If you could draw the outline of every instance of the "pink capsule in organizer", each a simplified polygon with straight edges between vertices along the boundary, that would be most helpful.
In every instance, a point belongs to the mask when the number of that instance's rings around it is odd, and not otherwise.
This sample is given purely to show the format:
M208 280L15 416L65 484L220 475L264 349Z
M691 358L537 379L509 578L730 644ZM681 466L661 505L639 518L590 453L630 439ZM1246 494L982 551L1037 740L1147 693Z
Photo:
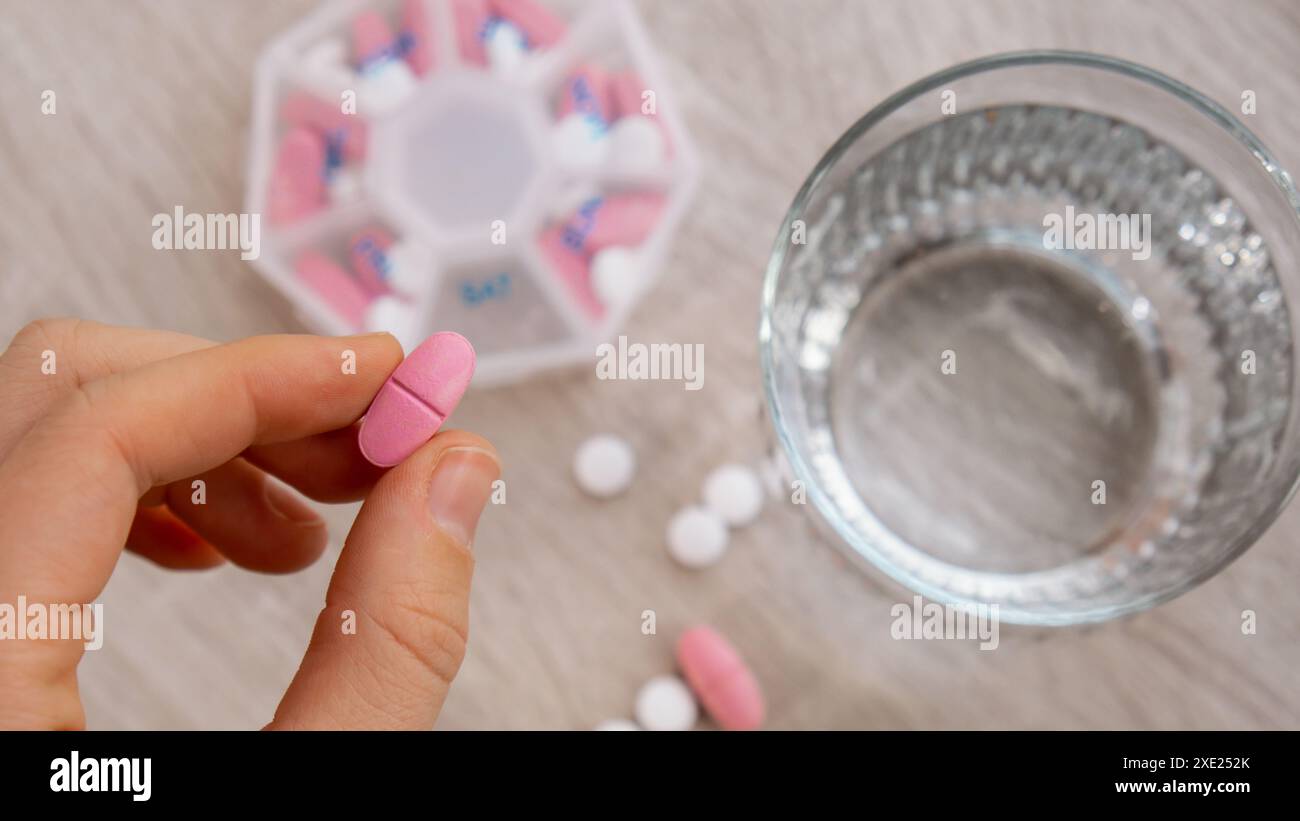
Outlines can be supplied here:
M425 0L403 0L399 30L399 47L407 63L416 76L423 77L430 73L434 66L434 38Z
M644 108L647 88L641 77L635 71L622 71L614 74L610 79L610 92L614 117L620 119L628 117L643 117L656 125L663 141L663 149L666 156L672 156L672 142L668 130L658 116L657 110L653 113L647 113Z
M354 235L349 244L349 255L352 269L363 286L372 294L379 295L388 293L392 290L388 282L391 263L388 253L394 242L393 236L383 228L374 227L363 230Z
M305 92L293 92L287 96L280 110L281 119L292 126L306 128L320 135L330 145L337 147L342 159L352 163L364 161L367 145L367 126L365 121L356 115L344 113L339 105L329 103Z
M269 221L276 226L300 220L320 210L326 202L326 178L327 156L325 141L317 134L305 128L294 128L283 137L276 155L269 186L267 205Z
M635 72L627 71L614 73L610 79L610 92L616 117L635 116L646 116L643 107L644 103L643 98L646 89L640 77Z
M377 11L367 10L358 14L352 21L352 56L354 65L361 71L371 70L399 57L398 41L385 19Z
M487 66L487 58L484 46L483 36L492 13L487 0L451 0L455 38L461 58L470 65Z
M585 313L594 319L599 319L605 314L605 308L593 289L589 261L582 251L574 248L566 242L562 228L556 227L544 231L539 240L538 245L541 255L568 290L572 298Z
M593 347L617 336L629 313L659 274L698 181L698 161L676 115L635 2L624 0L320 0L293 28L270 42L257 62L245 211L265 215L263 253L251 263L293 302L306 329L327 335L388 328L409 346L437 330L459 330L478 348L475 383L503 384L555 367L589 362ZM654 90L677 149L671 162L624 162L626 156L644 157L651 118L620 117L610 80L627 72L642 78ZM538 226L506 244L497 244L491 231L497 219L513 226ZM599 209L578 214L579 204L599 196ZM308 260L298 267L305 248L324 254Z
M354 277L328 257L318 251L308 250L298 255L295 265L295 273L298 279L318 295L324 303L355 330L363 327L367 309L371 301L371 296Z
M358 436L358 444L367 460L379 467L390 467L400 463L431 438L454 410L471 381L475 365L475 351L467 339L454 332L439 332L429 337L407 356L377 393L364 418Z
M589 200L577 209L564 223L562 233L564 243L573 250L590 256L608 247L617 246L635 247L643 243L653 230L667 204L664 196L656 191L614 194Z
M718 632L707 626L698 626L685 632L679 640L677 647L677 660L688 683L708 712L724 730L754 730L760 728L765 718L765 707L762 693L755 677L733 646Z
M491 9L498 15L516 26L525 34L529 49L540 49L553 47L563 38L568 27L563 19L549 10L544 4L533 0L490 0Z
M605 124L609 123L613 115L611 104L609 76L602 68L591 64L582 66L570 74L564 81L557 109L557 118L562 118L575 113L596 119Z

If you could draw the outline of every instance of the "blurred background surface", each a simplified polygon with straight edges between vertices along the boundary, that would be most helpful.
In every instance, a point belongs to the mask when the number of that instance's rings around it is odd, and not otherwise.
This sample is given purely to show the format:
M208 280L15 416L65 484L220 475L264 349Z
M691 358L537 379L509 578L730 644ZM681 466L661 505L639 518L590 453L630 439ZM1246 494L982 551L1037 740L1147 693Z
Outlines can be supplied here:
M704 475L724 460L756 461L764 448L756 337L759 285L772 238L797 187L822 153L854 120L895 90L940 68L988 54L1026 48L1075 48L1127 58L1181 79L1235 112L1244 89L1256 91L1259 112L1245 121L1291 170L1300 168L1299 6L1282 2L833 2L829 0L643 0L637 3L703 161L704 180L658 285L637 308L626 331L632 340L705 344L706 389L687 393L678 382L601 382L590 368L550 373L520 385L472 392L451 421L489 436L505 458L508 503L488 509L479 533L469 655L439 721L439 728L586 728L605 718L629 716L638 685L673 666L672 646L679 631L702 620L727 633L751 662L767 693L772 728L1300 728L1297 509L1294 505L1246 555L1208 583L1151 613L1085 630L1026 632L1004 627L997 652L980 652L974 642L893 641L889 607L911 596L858 575L814 532L803 509L770 503L757 524L736 533L724 562L702 573L680 569L663 551L664 527L675 510L697 499ZM253 63L265 43L313 7L312 2L85 2L4 0L0 5L0 338L7 339L31 318L62 314L228 340L259 333L302 330L288 304L234 251L154 251L150 218L181 203L189 213L241 210ZM302 655L353 506L329 513L336 545L317 566L291 577L261 577L233 568L193 575L167 573L127 554L104 595L107 643L81 665L82 694L92 728L250 728L267 722ZM605 503L586 498L569 478L573 449L590 434L606 431L626 436L638 450L639 472L629 495ZM44 89L57 91L57 115L40 114ZM658 634L643 636L641 613L656 610ZM1257 613L1258 634L1242 635L1242 610Z

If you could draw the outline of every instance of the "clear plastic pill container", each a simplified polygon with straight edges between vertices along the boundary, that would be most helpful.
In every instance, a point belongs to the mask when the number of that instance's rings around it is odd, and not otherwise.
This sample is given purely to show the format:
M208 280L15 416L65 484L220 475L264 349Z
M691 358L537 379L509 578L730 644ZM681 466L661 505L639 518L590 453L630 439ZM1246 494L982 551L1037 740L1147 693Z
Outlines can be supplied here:
M629 2L540 3L505 0L424 0L376 2L338 0L324 4L267 46L256 69L246 210L263 215L263 250L255 265L295 306L308 328L330 335L389 329L408 347L434 331L456 331L469 338L479 355L475 384L505 383L546 368L592 360L596 344L611 339L664 264L670 242L697 185L698 161L641 23ZM589 105L587 75L598 74L605 107Z

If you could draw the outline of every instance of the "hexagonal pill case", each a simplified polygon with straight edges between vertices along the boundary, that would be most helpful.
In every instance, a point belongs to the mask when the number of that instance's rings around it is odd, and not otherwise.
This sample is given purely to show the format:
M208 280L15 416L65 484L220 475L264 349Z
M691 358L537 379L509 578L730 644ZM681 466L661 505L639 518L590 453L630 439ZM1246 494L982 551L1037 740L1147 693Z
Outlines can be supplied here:
M698 181L698 162L636 12L627 0L330 0L267 46L257 64L246 210L264 215L262 253L254 265L296 305L305 324L321 333L391 330L408 349L435 331L456 331L469 338L479 355L476 385L512 381L544 368L592 360L596 344L612 338L658 271Z

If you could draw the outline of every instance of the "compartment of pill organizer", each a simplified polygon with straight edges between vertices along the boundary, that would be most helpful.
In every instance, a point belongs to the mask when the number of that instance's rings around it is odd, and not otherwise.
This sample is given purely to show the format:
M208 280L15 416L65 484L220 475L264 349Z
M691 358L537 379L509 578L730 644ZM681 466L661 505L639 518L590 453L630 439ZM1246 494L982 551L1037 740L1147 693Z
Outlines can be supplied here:
M503 249L498 256L477 256L439 265L438 287L428 305L431 327L459 332L469 340L481 357L511 354L540 361L560 353L565 342L570 339L574 317L566 316L572 309L542 286L536 258Z
M694 152L677 119L634 10L623 0L545 3L566 25L565 37L546 48L534 48L508 67L467 61L459 51L452 0L423 2L431 28L431 63L398 106L377 111L358 92L356 119L367 129L358 183L314 214L288 224L266 224L263 256L253 264L298 307L304 323L316 331L347 334L363 328L391 330L408 349L435 330L457 330L469 337L479 351L476 385L510 381L555 365L590 362L595 345L613 337L638 298L657 273L674 230L693 193L698 173ZM656 93L658 114L672 147L669 161L653 173L627 173L609 165L574 172L555 157L553 102L570 68L594 56L615 70L634 69ZM302 61L315 50L338 53L338 46L320 47L322 41L346 39L356 14L375 9L396 30L406 3L402 0L327 2L267 48L259 61L249 175L249 211L263 213L276 145L285 130L277 108L290 92L305 92L325 103L342 102L350 76L334 76ZM661 191L666 199L661 217L637 250L635 285L613 306L594 300L588 271L585 284L560 275L542 252L538 238L578 196L643 189ZM352 233L376 222L416 250L407 255L405 293L372 293L359 322L354 305L341 311L337 296L325 298L296 271L297 254L316 249L354 278L348 248Z
M304 320L335 333L347 334L370 330L389 330L405 343L419 341L421 329L417 307L427 299L434 280L431 252L425 243L384 219L374 208L364 203L332 212L308 224L279 235L272 247L264 249L287 273L288 283L304 312Z
M573 0L446 0L447 17L452 35L449 42L454 59L465 68L493 73L502 77L518 78L536 71L555 50L570 36L573 26L580 22L585 3Z
M297 31L287 36L280 54L288 78L339 108L347 100L355 116L368 120L381 120L401 110L434 73L449 66L448 46L439 35L439 6L430 0L342 0L324 4L318 14L307 19Z
M273 113L276 124L269 161L258 194L260 201L258 213L266 214L266 228L272 231L289 231L327 215L331 211L355 206L366 198L363 182L371 128L365 118L353 117L346 128L316 125L323 122L321 112L331 110L331 105L313 90L295 82L286 83ZM304 151L316 151L318 197L310 196L300 183L291 186L279 185L277 198L277 174L293 178L294 172L290 167Z
M501 82L481 72L456 72L441 79L407 106L399 128L381 124L375 131L373 142L374 160L367 166L367 187L388 213L425 233L436 244L459 242L478 237L489 250L503 229L508 239L512 229L529 222L538 202L544 199L547 169L547 147L541 139L544 116L532 95L500 95Z
M559 56L540 79L551 124L553 145L560 168L578 176L619 184L643 183L663 186L670 185L674 152L673 127L659 112L659 94L635 63L629 35L615 18L606 18L575 33L566 52Z
M647 245L659 230L671 200L665 188L647 184L600 184L587 179L574 179L564 189L564 193L539 227L535 247L549 277L562 285L571 300L579 307L586 322L598 327L610 313L634 302L649 284L651 271Z

